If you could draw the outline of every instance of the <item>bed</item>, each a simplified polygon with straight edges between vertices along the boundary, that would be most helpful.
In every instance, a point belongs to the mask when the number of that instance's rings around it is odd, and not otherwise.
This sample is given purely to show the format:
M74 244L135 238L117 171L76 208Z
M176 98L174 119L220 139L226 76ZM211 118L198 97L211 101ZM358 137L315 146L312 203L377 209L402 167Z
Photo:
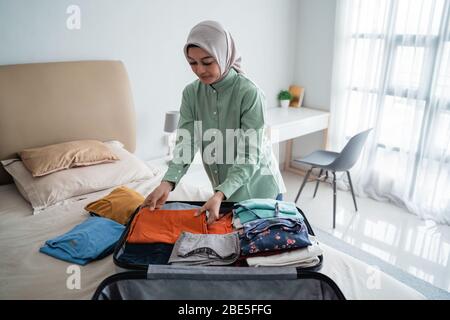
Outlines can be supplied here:
M118 61L81 61L0 66L0 160L8 159L24 148L80 139L120 140L129 152L134 152L136 142L135 115L130 87L124 64ZM76 266L40 253L39 249L45 241L68 231L88 217L88 213L83 209L85 205L108 194L114 188L108 188L66 199L36 214L28 202L24 199L9 175L0 167L0 251L2 255L0 262L0 299L90 299L100 282L118 271L110 256L90 263L85 266ZM322 243L324 260L322 272L334 280L348 299L424 299L421 294L382 272L374 274L370 266ZM209 188L193 183L188 179L183 179L177 188L170 195L169 200L202 201L208 199L212 192ZM158 185L164 173L164 166L148 163L156 173L150 180L132 182L125 184L145 196ZM80 271L80 288L71 286L70 279L76 270Z

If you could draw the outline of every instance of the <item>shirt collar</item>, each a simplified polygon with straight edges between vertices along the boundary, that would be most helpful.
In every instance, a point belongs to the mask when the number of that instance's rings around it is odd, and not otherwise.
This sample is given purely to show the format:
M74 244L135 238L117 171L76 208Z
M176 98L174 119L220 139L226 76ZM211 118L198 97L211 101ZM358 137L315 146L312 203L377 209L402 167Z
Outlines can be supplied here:
M237 72L233 69L235 68L231 68L228 73L223 79L216 83L210 85L210 87L220 92L226 90L234 81L237 76Z

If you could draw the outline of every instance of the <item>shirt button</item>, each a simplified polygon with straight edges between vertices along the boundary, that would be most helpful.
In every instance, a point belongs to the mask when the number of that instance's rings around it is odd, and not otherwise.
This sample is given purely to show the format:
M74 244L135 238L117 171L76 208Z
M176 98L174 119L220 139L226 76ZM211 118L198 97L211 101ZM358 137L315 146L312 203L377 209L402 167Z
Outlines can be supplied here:
M216 170L214 170L214 173L217 174L219 172Z
M217 112L213 112L213 113L215 116Z
M181 170L178 170L178 173L181 173Z
M174 179L177 179L177 177L174 177Z

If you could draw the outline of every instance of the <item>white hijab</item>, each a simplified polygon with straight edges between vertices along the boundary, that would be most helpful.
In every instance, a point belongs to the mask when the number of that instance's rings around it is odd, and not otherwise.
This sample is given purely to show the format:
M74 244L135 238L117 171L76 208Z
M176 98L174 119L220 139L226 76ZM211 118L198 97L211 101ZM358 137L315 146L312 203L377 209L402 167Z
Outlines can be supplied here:
M190 45L195 45L207 51L211 56L215 58L220 67L221 75L217 81L219 81L225 77L230 69L233 68L239 73L243 73L241 66L241 57L238 53L233 39L230 33L223 28L221 24L215 21L203 21L193 27L190 32L184 48L184 53L187 60L187 47Z

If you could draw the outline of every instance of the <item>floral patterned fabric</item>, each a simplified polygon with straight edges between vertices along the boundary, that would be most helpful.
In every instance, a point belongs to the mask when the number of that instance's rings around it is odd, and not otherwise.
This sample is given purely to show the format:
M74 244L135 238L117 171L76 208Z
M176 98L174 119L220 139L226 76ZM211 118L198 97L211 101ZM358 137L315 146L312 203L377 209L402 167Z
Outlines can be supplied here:
M288 249L303 248L311 245L308 234L307 228L304 222L300 220L287 218L273 218L269 219L259 219L246 223L240 231L239 235L241 250L241 256L246 256L262 252L281 251Z

